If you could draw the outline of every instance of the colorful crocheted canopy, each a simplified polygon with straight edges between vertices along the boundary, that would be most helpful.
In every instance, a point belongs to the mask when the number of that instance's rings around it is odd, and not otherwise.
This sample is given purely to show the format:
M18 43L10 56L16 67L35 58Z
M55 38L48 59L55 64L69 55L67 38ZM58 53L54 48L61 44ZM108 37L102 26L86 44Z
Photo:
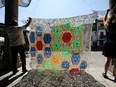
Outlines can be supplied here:
M88 14L90 15L86 15L68 18L64 18L46 19L41 19L33 18L30 27L29 39L30 41L30 45L31 63L30 61L31 68L41 70L39 71L48 70L54 70L52 71L61 70L67 70L71 71L75 70L77 71L86 69L88 65L88 59L90 54L91 46L91 41L92 25L95 19L96 15L94 14Z

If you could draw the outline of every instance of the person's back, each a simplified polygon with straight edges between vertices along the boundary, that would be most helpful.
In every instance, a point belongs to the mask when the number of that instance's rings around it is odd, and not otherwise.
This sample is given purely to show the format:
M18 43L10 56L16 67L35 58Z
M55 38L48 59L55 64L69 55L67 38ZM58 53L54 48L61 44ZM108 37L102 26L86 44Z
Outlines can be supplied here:
M24 29L23 28L25 27L21 26L23 27L11 26L7 29L7 33L9 37L10 41L10 45L13 46L24 45L25 43L23 32Z

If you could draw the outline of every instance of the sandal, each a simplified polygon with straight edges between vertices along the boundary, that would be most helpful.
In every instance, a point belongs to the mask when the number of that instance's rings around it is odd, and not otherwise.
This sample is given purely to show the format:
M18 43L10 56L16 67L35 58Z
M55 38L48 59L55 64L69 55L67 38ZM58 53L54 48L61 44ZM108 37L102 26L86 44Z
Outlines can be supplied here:
M107 79L109 77L104 73L102 73L102 76Z

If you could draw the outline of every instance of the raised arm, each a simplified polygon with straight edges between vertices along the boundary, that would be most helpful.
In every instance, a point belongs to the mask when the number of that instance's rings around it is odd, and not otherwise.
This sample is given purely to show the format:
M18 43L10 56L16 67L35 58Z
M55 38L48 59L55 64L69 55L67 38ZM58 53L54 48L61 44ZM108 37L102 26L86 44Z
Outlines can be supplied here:
M32 20L32 18L30 16L28 22L23 26L28 27L29 26Z
M107 16L109 11L111 10L109 9L108 8L104 19L105 22L107 20Z

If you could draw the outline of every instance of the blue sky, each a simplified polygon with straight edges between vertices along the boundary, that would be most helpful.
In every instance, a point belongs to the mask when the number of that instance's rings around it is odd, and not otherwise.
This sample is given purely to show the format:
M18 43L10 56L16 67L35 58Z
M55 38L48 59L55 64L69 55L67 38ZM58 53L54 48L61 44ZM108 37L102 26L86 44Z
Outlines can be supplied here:
M29 7L23 8L25 7L19 7L19 19L18 17L19 21L19 22L21 26L21 21L24 20L25 20L29 17L36 18L61 18L70 17L82 15L88 14L92 13L92 10L107 10L105 9L109 8L109 0L32 0L32 1ZM4 7L2 8L0 8L0 22L4 23Z

